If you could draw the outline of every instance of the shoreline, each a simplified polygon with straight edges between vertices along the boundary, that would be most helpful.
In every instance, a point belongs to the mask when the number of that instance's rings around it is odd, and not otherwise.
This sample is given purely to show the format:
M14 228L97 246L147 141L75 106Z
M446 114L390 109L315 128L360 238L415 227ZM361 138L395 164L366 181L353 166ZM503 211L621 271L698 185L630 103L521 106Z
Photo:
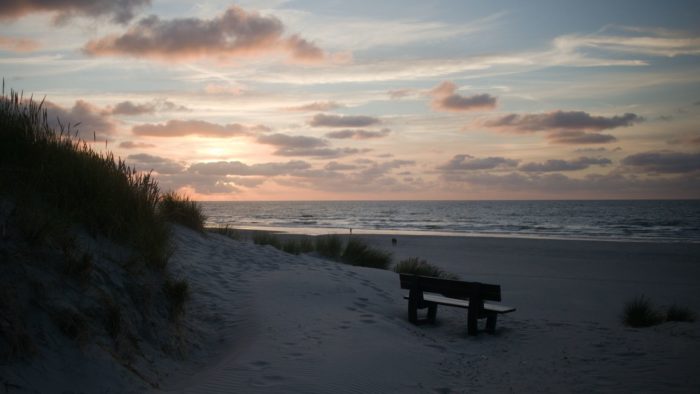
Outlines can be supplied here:
M414 230L370 229L352 228L352 233L350 228L328 227L312 227L239 225L241 226L228 226L231 230L247 232L267 232L275 234L316 236L331 235L394 236L442 237L467 238L521 239L563 241L620 243L683 244L689 244L700 245L700 240L675 239L677 240L663 239L618 238L588 237L573 237L526 234L502 233L477 233L423 230ZM225 228L227 226L207 225L207 229Z

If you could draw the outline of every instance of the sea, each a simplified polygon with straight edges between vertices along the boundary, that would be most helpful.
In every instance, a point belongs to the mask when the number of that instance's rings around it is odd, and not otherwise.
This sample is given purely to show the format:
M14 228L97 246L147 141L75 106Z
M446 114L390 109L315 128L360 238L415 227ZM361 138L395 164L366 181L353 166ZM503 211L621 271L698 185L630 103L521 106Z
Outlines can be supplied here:
M317 201L201 202L209 226L248 229L260 229L305 234L345 233L416 234L454 236L485 236L619 241L682 242L700 243L700 200L662 200L538 201Z

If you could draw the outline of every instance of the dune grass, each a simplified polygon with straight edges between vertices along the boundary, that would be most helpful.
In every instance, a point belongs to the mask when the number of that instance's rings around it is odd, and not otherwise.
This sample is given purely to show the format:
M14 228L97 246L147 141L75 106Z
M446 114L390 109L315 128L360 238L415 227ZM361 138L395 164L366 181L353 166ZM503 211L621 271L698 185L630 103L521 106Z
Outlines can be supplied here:
M363 241L357 238L351 238L348 242L343 252L341 260L345 263L357 266L361 266L382 269L386 269L391 265L392 257L391 253L376 249L371 247Z
M168 278L164 283L163 290L170 304L170 315L173 320L178 320L183 314L185 310L185 305L190 296L189 284L184 280L176 280Z
M633 327L648 327L660 324L664 322L694 322L696 319L696 315L690 308L674 304L664 309L660 309L655 307L649 298L642 295L626 303L623 312L623 323L628 326Z
M257 231L252 234L252 239L254 243L262 246L269 245L277 249L282 250L282 243L280 239L276 236L274 234L262 231Z
M93 234L100 234L110 239L131 245L138 251L140 259L151 268L164 269L171 254L169 231L165 221L172 220L199 229L203 228L203 216L196 203L171 193L161 194L157 183L150 173L138 172L110 152L98 153L86 142L75 138L71 125L61 125L58 131L49 126L47 111L43 107L43 101L26 100L13 90L7 97L4 92L0 100L0 186L0 196L9 198L16 203L15 210L23 216L22 232L29 243L40 244L62 233L72 225L79 224Z
M664 321L664 316L656 310L650 299L642 295L626 303L623 312L623 321L625 325L632 327L647 327L659 324Z
M112 339L116 339L122 331L123 320L120 306L116 303L112 297L106 295L102 297L102 307L104 311L104 316L103 320L104 328Z
M64 335L82 345L87 342L89 334L89 323L87 318L81 313L68 308L60 308L52 312L51 317L54 323Z
M278 236L272 233L262 231L253 233L252 239L255 244L262 245L269 245L290 254L297 255L315 252L321 257L342 262L348 264L375 268L386 269L391 265L392 257L390 253L377 249L371 247L361 240L356 238L352 238L345 244L340 236L335 234L324 235L316 237L314 243L311 237L305 236L283 240Z
M160 213L165 220L185 226L201 233L204 233L204 223L206 218L202 211L201 206L187 197L174 192L168 192L161 195L158 207Z
M317 253L323 257L331 259L336 260L340 258L343 250L343 243L340 236L334 234L328 235L320 236L316 238L315 247Z
M666 309L666 321L685 322L693 322L696 320L696 316L694 312L690 309L688 307L676 305L672 305Z
M412 257L401 261L394 266L394 271L398 273L403 273L440 278L443 279L458 280L460 279L458 275L444 271L438 267L429 263L425 260L416 257Z
M223 235L235 240L242 240L243 236L240 231L227 225L223 227L210 227L206 228L206 232L207 231Z

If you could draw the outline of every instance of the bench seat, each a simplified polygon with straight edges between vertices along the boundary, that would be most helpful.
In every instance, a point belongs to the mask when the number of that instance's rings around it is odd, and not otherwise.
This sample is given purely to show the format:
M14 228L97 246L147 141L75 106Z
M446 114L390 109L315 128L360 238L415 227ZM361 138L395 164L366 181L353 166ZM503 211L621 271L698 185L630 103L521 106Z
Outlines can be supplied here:
M427 293L423 293L423 301L435 303L441 305L464 308L469 308L469 300L465 300L446 297L438 294ZM484 310L502 314L512 312L516 310L516 308L499 304L485 303L483 305ZM404 299L408 300L409 296L405 294Z

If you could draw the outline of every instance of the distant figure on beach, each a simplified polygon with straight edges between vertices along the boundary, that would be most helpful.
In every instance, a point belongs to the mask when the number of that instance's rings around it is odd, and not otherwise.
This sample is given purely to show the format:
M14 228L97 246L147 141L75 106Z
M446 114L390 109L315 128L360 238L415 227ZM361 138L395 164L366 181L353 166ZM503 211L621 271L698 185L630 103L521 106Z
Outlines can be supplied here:
M397 242L398 242L396 238L392 238L391 243L392 241L392 246L396 247L397 246Z
M352 228L350 228L349 231L350 234L352 234Z

